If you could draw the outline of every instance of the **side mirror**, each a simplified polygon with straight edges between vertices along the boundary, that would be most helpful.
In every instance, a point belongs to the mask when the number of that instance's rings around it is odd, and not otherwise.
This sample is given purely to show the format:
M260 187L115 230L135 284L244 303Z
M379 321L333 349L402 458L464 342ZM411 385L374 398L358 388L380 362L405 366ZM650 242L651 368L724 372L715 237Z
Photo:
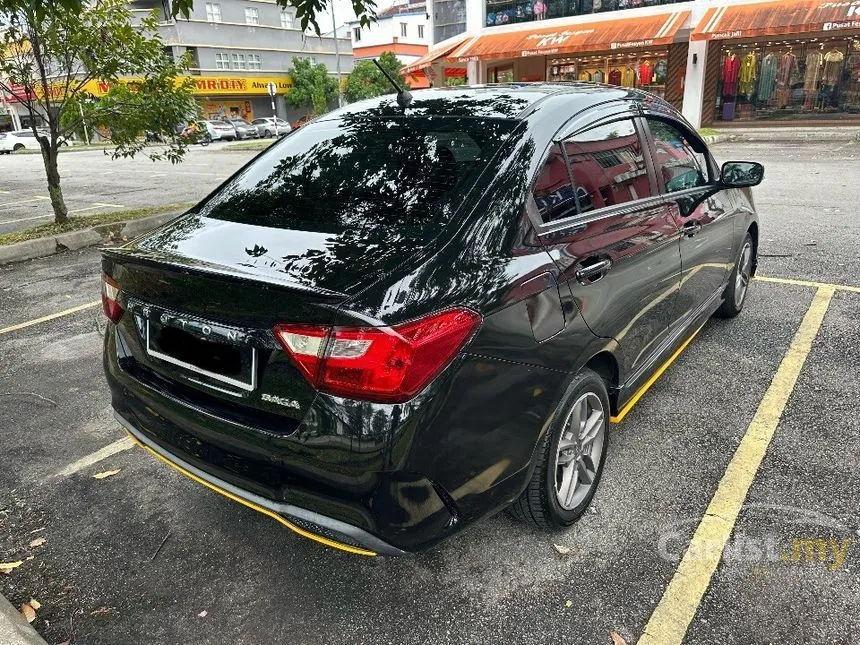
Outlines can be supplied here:
M720 183L723 187L730 188L741 188L755 186L761 183L764 177L764 168L762 164L756 162L736 161L729 161L722 165L720 176Z

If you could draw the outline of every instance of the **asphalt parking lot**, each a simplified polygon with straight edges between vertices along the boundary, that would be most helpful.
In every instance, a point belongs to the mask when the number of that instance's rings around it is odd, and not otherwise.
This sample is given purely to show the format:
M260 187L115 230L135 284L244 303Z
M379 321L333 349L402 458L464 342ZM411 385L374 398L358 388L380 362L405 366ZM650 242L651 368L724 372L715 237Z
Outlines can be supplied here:
M500 514L424 554L396 559L368 559L333 551L288 532L272 520L209 492L129 444L112 418L101 368L102 313L96 304L47 320L42 318L95 302L99 296L98 252L91 249L0 268L0 562L24 561L8 575L0 575L0 592L16 605L35 597L41 604L35 626L50 644L70 640L72 645L206 643L611 643L611 631L628 643L854 643L860 639L860 420L860 268L855 204L860 203L860 144L725 144L714 148L718 158L763 160L768 178L755 192L762 223L759 276L738 319L711 321L621 423L610 428L608 460L592 510L567 532L544 534ZM120 471L101 480L93 474Z
M155 162L143 157L113 160L101 150L64 151L58 158L64 196L71 216L84 215L170 204L180 204L198 201L258 152L229 149L228 144L215 142L208 147L191 146L183 163L173 165L166 161ZM48 194L42 157L38 154L0 155L0 233L26 228L52 221L53 214Z

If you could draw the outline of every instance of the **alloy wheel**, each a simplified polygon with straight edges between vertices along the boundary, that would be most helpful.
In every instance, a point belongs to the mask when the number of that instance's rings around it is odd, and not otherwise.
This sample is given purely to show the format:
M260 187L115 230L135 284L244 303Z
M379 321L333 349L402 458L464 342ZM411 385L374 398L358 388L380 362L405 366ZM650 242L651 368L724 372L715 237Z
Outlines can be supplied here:
M582 503L588 494L595 480L602 456L605 436L606 418L604 407L599 397L594 392L587 392L576 401L567 419L564 430L558 444L555 461L555 487L558 504L565 510L572 510Z
M736 273L735 294L735 306L739 309L744 301L750 279L752 259L752 247L750 242L747 242L742 249L738 264Z

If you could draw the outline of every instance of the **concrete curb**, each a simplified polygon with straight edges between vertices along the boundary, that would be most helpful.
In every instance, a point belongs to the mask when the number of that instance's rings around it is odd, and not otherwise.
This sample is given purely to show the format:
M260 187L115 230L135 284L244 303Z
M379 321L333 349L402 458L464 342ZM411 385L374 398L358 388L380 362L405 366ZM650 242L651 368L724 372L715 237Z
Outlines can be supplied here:
M69 250L75 250L100 244L114 238L133 238L154 229L179 216L183 211L165 213L139 219L100 225L92 228L6 245L0 246L0 265L43 257Z
M800 130L789 128L774 128L754 130L728 131L715 135L709 135L702 138L710 145L726 142L755 142L778 143L806 142L810 143L831 142L860 142L860 128L836 128L829 130Z
M5 645L47 645L46 641L38 634L20 613L7 599L0 594L0 644Z

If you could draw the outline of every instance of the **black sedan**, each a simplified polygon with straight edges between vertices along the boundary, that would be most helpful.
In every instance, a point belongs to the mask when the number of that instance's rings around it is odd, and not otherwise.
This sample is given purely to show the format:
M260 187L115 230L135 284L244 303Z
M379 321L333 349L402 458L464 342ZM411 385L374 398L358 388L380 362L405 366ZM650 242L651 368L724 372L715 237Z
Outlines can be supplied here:
M103 305L109 320L103 360L117 420L152 453L202 484L272 517L304 536L357 554L396 554L420 550L503 508L541 527L566 527L590 504L604 466L610 423L620 421L664 367L714 314L730 318L741 311L756 264L759 226L749 188L762 180L763 168L754 162L728 162L720 169L696 132L666 102L640 91L590 84L524 85L418 90L411 101L386 97L360 102L318 118L259 155L189 213L128 245L103 251Z

